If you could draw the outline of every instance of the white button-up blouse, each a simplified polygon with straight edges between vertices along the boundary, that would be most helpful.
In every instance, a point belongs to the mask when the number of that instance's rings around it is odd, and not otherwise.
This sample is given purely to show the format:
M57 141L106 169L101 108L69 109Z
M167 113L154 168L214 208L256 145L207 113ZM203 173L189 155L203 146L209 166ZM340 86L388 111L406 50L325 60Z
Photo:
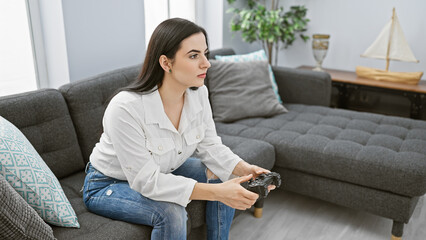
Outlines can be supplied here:
M113 97L105 112L103 120L103 132L90 157L91 164L105 175L122 180L127 180L131 188L139 192L145 197L159 201L173 202L185 207L188 203L196 182L192 179L171 174L176 169L180 166L197 150L197 154L205 165L217 176L223 181L229 180L235 167L241 159L222 143L217 135L208 96L207 88L203 86L196 90L186 90L184 98L184 104L178 129L176 129L167 116L164 110L161 98L158 91L143 95L138 93L123 91Z

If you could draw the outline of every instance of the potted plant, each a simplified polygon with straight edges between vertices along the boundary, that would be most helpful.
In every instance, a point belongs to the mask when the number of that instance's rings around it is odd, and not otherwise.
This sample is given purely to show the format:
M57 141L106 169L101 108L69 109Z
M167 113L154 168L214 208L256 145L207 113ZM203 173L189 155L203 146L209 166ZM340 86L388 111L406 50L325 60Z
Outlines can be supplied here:
M306 27L309 20L306 16L307 9L303 6L291 6L289 11L284 11L283 6L279 7L279 0L271 0L268 8L266 0L247 0L247 8L231 8L226 12L234 14L231 21L231 31L236 32L241 32L243 40L249 43L257 41L261 42L263 48L268 55L269 64L272 64L272 57L274 49L275 65L277 64L278 58L278 54L280 43L286 48L291 45L296 39L297 33L305 42L310 38L302 34L307 30ZM231 6L236 0L227 0Z

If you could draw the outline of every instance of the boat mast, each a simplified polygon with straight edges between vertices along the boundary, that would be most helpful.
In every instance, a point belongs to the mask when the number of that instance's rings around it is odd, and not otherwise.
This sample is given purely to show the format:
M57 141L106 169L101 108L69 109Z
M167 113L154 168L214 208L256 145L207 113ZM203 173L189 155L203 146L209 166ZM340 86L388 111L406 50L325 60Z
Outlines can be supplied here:
M386 56L386 71L390 70L389 69L389 64L390 62L389 55L391 43L394 30L394 25L395 25L394 21L395 17L395 8L393 8L392 21L390 33L387 49Z

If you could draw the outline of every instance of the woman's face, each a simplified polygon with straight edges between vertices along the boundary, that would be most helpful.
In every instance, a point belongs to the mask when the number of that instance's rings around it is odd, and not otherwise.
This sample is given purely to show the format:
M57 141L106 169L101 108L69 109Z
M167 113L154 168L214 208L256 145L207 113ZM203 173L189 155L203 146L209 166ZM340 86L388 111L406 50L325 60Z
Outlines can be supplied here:
M192 35L181 42L180 49L176 53L175 57L172 64L172 72L167 74L172 74L172 76L177 82L182 85L186 88L191 87L200 87L204 85L204 80L206 76L207 69L211 66L207 58L208 50L204 34L200 32Z

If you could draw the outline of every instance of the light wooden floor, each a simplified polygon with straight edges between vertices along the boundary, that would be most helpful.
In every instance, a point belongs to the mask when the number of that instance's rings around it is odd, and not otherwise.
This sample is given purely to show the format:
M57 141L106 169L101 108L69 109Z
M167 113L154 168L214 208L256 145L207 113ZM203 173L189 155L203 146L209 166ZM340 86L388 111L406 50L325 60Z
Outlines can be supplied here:
M230 238L232 240L325 240L390 240L391 234L392 221L389 219L343 207L323 201L289 192L281 190L275 190L266 198L263 213L263 217L260 219L254 218L252 214L253 210L244 212L235 218L231 227ZM404 231L403 240L426 240L426 205L425 196L420 198L417 206L409 223L405 225Z

